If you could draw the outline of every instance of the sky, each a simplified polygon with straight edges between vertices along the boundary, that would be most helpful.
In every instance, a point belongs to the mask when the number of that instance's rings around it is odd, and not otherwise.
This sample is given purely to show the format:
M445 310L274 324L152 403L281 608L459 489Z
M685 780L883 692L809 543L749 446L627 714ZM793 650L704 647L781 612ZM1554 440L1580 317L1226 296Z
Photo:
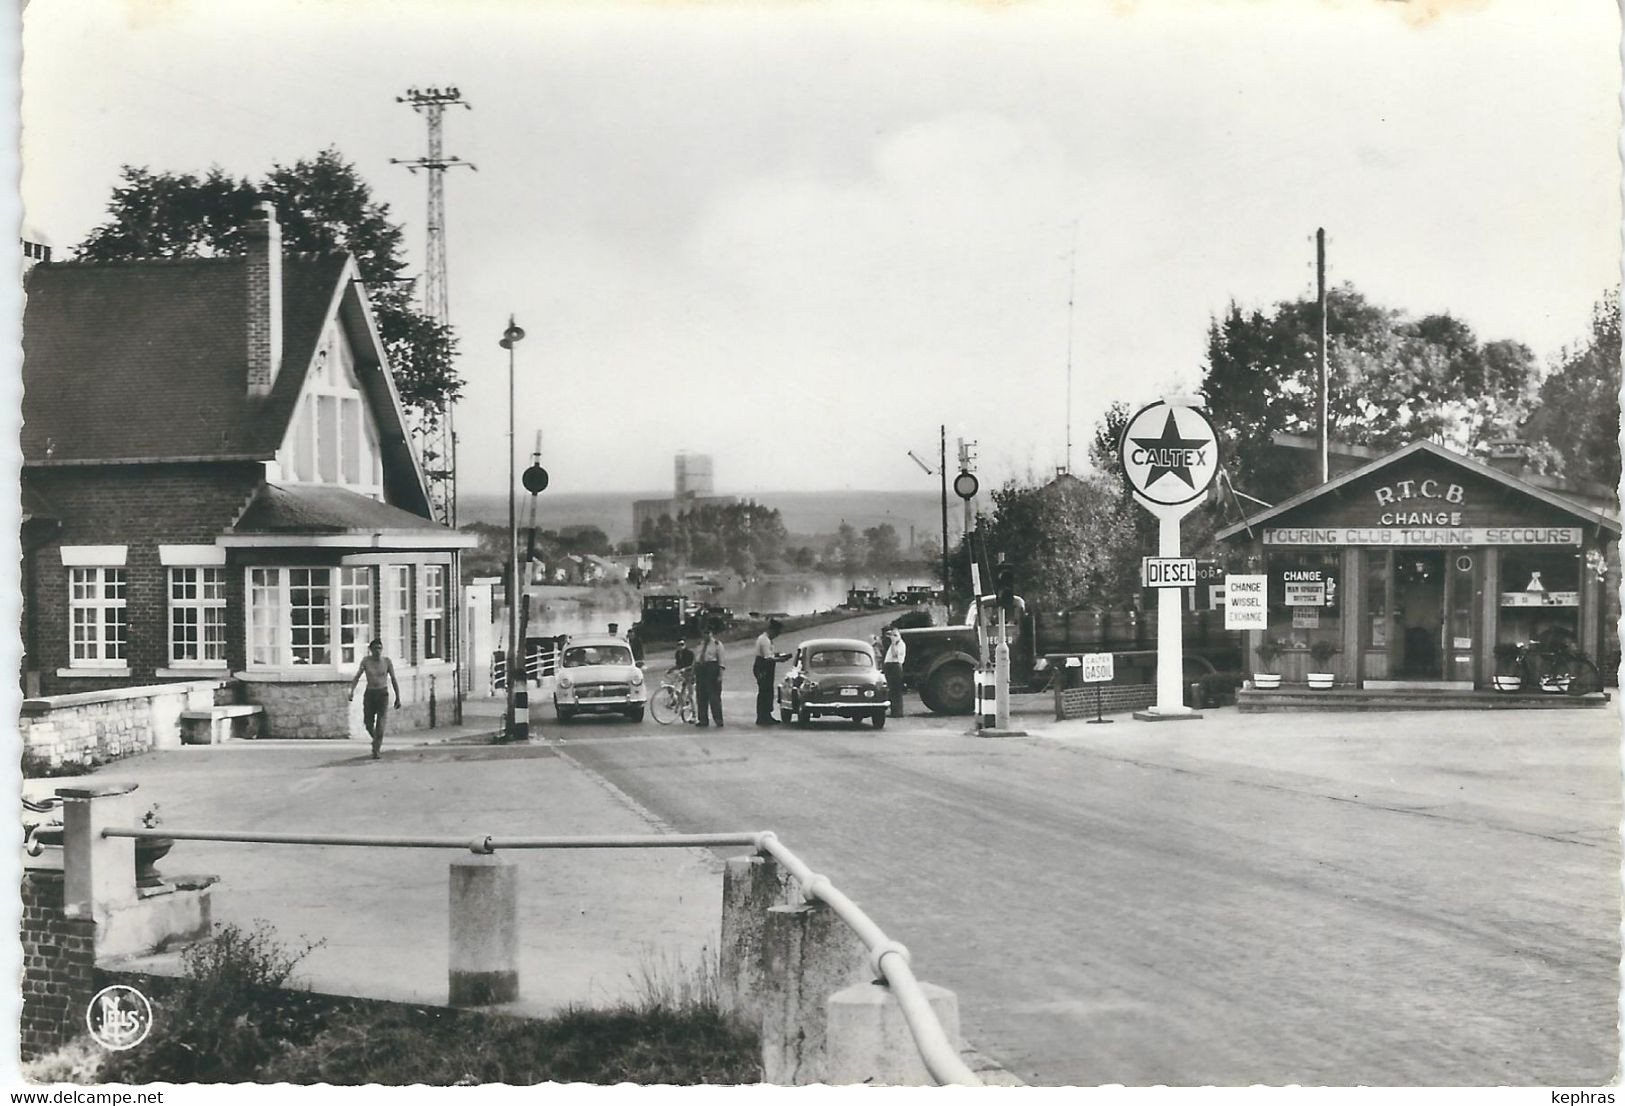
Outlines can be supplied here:
M1255 308L1314 294L1314 229L1327 228L1329 280L1415 314L1450 311L1485 337L1523 340L1545 364L1586 333L1591 304L1620 278L1619 15L1610 1L1136 0L1053 2L526 3L521 0L34 0L23 13L22 186L26 226L65 251L101 222L121 164L253 175L336 146L405 225L413 268L423 266L425 181L389 161L423 156L423 119L395 99L411 87L457 85L472 110L447 112L444 150L478 166L446 177L450 301L467 389L457 415L461 488L501 493L506 477L508 359L497 343L511 313L528 334L515 353L520 464L540 431L554 489L669 489L679 448L712 454L718 492L934 487L906 452L934 457L939 431L976 441L983 483L1046 475L1068 461L1081 472L1094 423L1113 399L1137 405L1198 384L1208 322L1232 301Z

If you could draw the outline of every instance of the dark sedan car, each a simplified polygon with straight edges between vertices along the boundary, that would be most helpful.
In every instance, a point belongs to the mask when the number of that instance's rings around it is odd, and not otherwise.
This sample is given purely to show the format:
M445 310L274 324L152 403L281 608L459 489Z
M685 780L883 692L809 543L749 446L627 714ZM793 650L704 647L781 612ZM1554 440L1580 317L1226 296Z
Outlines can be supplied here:
M888 689L871 644L857 639L815 639L802 643L776 693L781 717L794 717L798 724L805 725L816 716L834 715L860 721L867 717L878 730L885 725L888 708Z

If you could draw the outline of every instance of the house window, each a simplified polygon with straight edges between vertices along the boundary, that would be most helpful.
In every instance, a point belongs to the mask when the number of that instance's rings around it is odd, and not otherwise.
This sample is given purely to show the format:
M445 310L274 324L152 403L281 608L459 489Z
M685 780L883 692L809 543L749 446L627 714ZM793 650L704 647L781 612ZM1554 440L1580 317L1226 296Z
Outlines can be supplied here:
M282 470L298 482L343 485L361 493L380 497L382 472L376 431L369 416L349 346L336 330L330 329L324 336L296 407L292 430L281 454Z
M70 665L75 667L120 664L125 661L127 640L126 575L124 568L104 567L77 567L70 569L70 616L71 638Z
M225 664L225 571L222 566L170 567L170 663L177 666L219 666Z
M332 663L331 642L332 612L331 569L287 569L287 607L289 614L289 656L293 665L326 665Z
M251 665L276 666L284 663L285 653L283 641L282 569L250 569L249 594L249 661Z
M339 605L339 663L346 666L358 664L372 637L372 593L371 568L363 566L339 568L340 590Z
M410 637L412 615L411 600L412 566L408 565L385 565L382 570L382 584L384 600L384 632L381 636L384 641L386 654L404 664L411 664Z
M422 653L425 660L434 659L443 659L447 658L445 604L448 567L444 565L428 565L423 568L422 613L423 622Z

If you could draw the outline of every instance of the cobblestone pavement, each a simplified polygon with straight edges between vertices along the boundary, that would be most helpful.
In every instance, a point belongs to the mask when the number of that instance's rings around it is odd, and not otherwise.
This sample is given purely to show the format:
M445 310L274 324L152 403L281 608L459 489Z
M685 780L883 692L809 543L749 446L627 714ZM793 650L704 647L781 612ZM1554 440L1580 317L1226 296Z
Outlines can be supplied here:
M966 1037L1026 1081L1043 1084L1588 1085L1612 1080L1618 1063L1619 721L1609 712L1241 716L1224 709L1198 723L1089 725L1029 719L1032 737L994 740L966 736L964 719L910 718L878 732L840 726L653 731L609 724L567 728L563 754L602 773L681 830L769 826L911 948L920 977L956 990Z

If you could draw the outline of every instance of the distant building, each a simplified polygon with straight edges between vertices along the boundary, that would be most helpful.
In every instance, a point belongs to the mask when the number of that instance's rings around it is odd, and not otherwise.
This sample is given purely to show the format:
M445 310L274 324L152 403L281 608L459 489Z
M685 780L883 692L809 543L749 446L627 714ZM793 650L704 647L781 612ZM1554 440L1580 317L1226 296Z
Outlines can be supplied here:
M671 498L639 500L633 502L633 529L634 541L641 535L646 525L706 506L733 506L739 503L738 497L713 495L713 469L711 456L684 451L677 454L674 460L674 494Z

